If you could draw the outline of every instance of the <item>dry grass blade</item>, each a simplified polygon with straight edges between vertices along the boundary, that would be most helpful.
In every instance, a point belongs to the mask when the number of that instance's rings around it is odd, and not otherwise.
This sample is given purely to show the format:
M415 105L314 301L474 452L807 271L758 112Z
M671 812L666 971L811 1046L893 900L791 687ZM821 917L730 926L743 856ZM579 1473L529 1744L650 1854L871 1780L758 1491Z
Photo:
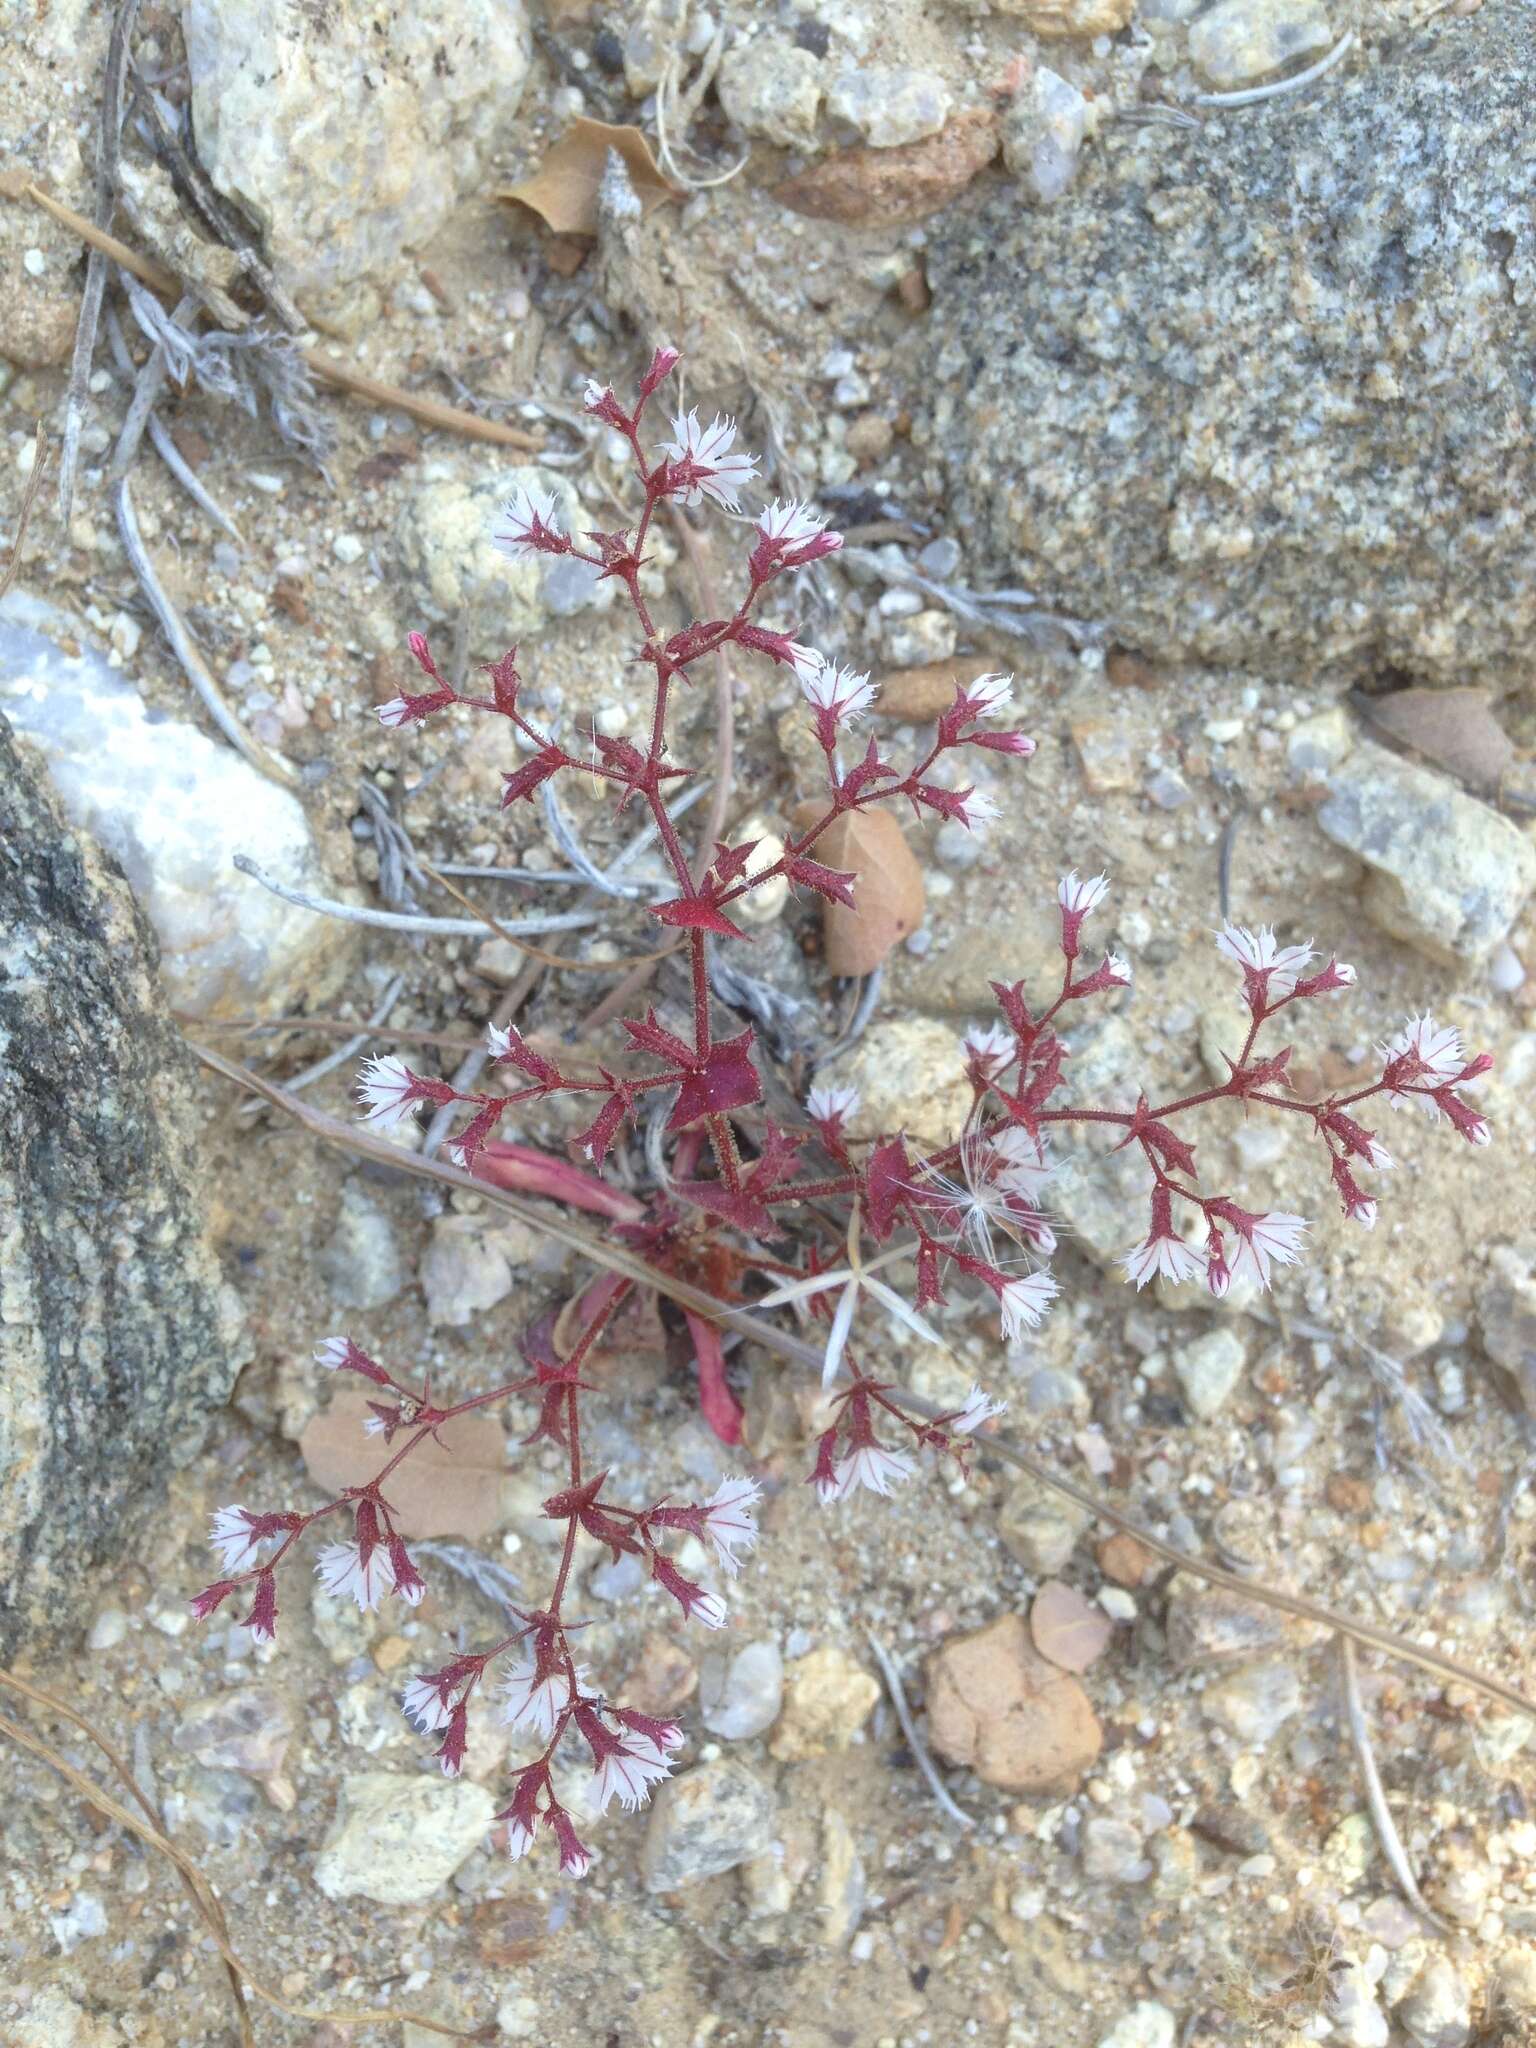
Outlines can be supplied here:
M259 1982L231 1945L224 1915L212 1888L195 1862L166 1836L159 1816L145 1799L125 1761L90 1722L52 1694L0 1667L0 1685L63 1717L82 1730L101 1749L150 1818L142 1819L35 1733L5 1716L0 1716L0 1735L49 1766L88 1804L170 1861L206 1924L209 1938L225 1963L240 2013L245 2048L254 2048L254 2035L244 2003L242 1986L263 2003L291 2018L314 2024L344 2027L407 2024L446 2038L479 2042L494 2037L484 2029L462 2030L411 2009L388 2008L362 2013L333 2012L296 2006Z
M88 389L106 283L105 251L94 241L90 251L67 388L58 487L60 523L67 527L71 509L80 438L86 416ZM109 227L116 206L119 158L129 46L140 0L116 0L109 39L100 112L93 203L96 229L103 232Z
M1536 1718L1536 1702L1511 1684L1374 1624L1357 1620L1313 1601L1258 1582L1180 1549L1113 1507L1094 1492L1058 1474L1006 1437L985 1434L976 1441L977 1454L983 1458L993 1457L1023 1472L1048 1490L1072 1502L1115 1531L1128 1535L1178 1569L1249 1601L1310 1622L1428 1672L1443 1682L1460 1684L1519 1713ZM891 1389L889 1397L915 1412L932 1418L941 1412L937 1404L907 1392Z
M313 375L341 390L403 412L429 425L471 438L533 452L544 446L540 438L371 377L319 349L305 347L298 353ZM174 297L180 288L177 279L157 264L30 182L8 185L7 196L24 196L76 233L92 249L112 259L163 296Z
M1368 1808L1386 1859L1407 1902L1439 1932L1448 1936L1455 1930L1431 1909L1422 1896L1387 1803L1370 1740L1369 1729L1360 1690L1357 1662L1352 1641L1342 1633L1337 1639L1348 1725L1366 1792Z
M181 617L162 584L141 538L128 476L120 476L115 485L114 500L122 543L148 603L154 612L181 667L213 719L233 747L266 777L288 788L297 782L297 772L284 758L258 746L235 717Z
M40 420L35 429L32 467L25 484L17 516L16 530L4 567L0 572L0 601L7 595L19 572L23 548L42 480L48 449L46 429Z
M921 1738L907 1700L899 1669L882 1642L871 1631L866 1631L866 1638L880 1670L909 1750L942 1812L959 1827L970 1831L977 1823L950 1795Z

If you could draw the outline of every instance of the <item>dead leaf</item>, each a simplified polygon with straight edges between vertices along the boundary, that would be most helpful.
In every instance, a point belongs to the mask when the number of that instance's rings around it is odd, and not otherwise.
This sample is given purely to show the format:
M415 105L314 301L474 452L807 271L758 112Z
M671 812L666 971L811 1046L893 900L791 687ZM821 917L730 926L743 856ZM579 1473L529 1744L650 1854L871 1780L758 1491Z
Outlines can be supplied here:
M1107 1615L1079 1591L1061 1581L1049 1580L1040 1586L1030 1609L1029 1624L1034 1645L1041 1655L1060 1668L1077 1674L1087 1670L1103 1652L1111 1637L1114 1626Z
M1361 709L1380 731L1476 789L1495 790L1516 761L1516 749L1491 709L1489 693L1472 687L1444 689L1414 687L1360 700Z
M878 714L908 722L923 722L937 717L953 701L957 688L995 670L995 664L983 655L970 655L888 673L879 680L877 696L871 708Z
M935 136L893 148L854 148L829 157L775 189L780 203L800 214L862 227L898 227L921 220L954 200L995 157L1000 139L998 116L988 108L970 108L954 118Z
M498 189L494 196L526 207L539 215L555 233L595 236L598 229L598 196L609 149L616 150L624 162L644 214L681 193L660 172L643 131L633 126L615 126L579 116L546 156L536 173L512 187Z
M855 874L854 907L823 901L823 930L826 965L835 976L861 976L871 972L884 961L897 943L921 925L926 904L922 870L892 813L876 810L848 813L833 822L808 850L816 860L840 872ZM819 807L802 807L799 830L815 820Z
M490 1414L475 1412L449 1420L406 1459L385 1484L384 1495L400 1532L408 1537L429 1538L458 1535L472 1540L487 1537L500 1523L502 1482L506 1471L506 1449L501 1427ZM310 1477L331 1494L368 1482L390 1455L380 1438L367 1436L363 1428L371 1413L365 1393L342 1389L327 1409L308 1424L299 1442Z

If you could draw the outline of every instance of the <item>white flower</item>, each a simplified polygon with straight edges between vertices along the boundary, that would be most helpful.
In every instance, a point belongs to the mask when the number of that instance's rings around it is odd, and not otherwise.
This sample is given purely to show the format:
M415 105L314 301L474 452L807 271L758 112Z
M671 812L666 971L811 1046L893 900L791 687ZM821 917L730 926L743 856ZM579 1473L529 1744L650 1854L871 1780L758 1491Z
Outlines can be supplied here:
M1042 1140L1021 1126L1011 1125L991 1136L990 1147L998 1162L995 1171L996 1183L1008 1193L1033 1201L1040 1196L1053 1170Z
M429 1679L417 1678L407 1682L401 1694L401 1705L404 1716L418 1732L427 1733L447 1726L452 1717L453 1709L444 1699L443 1690Z
M672 1764L653 1744L643 1744L640 1738L626 1736L626 1748L605 1757L596 1769L592 1797L598 1811L603 1812L616 1794L625 1810L635 1811L648 1801L651 1785L671 1776Z
M1384 1067L1410 1057L1418 1064L1418 1071L1403 1076L1413 1089L1431 1089L1453 1083L1467 1063L1458 1031L1454 1027L1437 1025L1428 1013L1409 1019L1402 1029L1378 1048ZM1396 1109L1415 1101L1433 1117L1439 1113L1436 1105L1423 1094L1411 1094L1395 1089L1387 1091L1387 1101Z
M1010 1340L1017 1338L1024 1327L1037 1328L1059 1289L1054 1279L1047 1273L1035 1273L1006 1280L999 1297L1003 1335Z
M818 651L791 640L787 644L788 663L792 671L802 683L819 672L826 663Z
M384 726L394 728L404 725L410 718L410 708L405 697L397 696L377 707L377 717Z
M814 539L825 530L826 521L814 513L808 504L799 501L775 502L756 520L757 528L764 541L791 548Z
M1139 1290L1155 1277L1163 1277L1175 1286L1205 1273L1204 1262L1182 1237L1175 1234L1154 1234L1121 1259L1120 1263L1127 1276Z
M850 1086L818 1086L811 1087L807 1099L807 1112L813 1121L825 1122L837 1119L846 1122L856 1114L861 1102L860 1091Z
M383 1419L377 1416L371 1416L363 1423L364 1433L370 1436L378 1436L384 1434L385 1426Z
M553 494L519 486L502 509L511 531L495 533L494 544L514 561L529 559L543 552L564 552L568 543L557 522L556 500ZM551 549L546 536L552 536L560 542L559 548Z
M849 666L841 666L817 655L815 668L806 670L800 677L802 690L813 707L827 711L841 724L865 710L874 699L876 690L867 673L857 673Z
M1002 1071L1017 1055L1017 1041L1013 1033L1001 1026L995 1025L973 1026L964 1034L963 1045L969 1057L982 1071L990 1076Z
M705 1506L705 1526L726 1571L733 1576L741 1569L737 1551L751 1550L759 1539L755 1513L763 1493L757 1481L745 1477L723 1479Z
M316 1570L325 1591L334 1596L350 1595L362 1611L372 1611L383 1597L393 1590L395 1582L393 1567L387 1547L381 1543L373 1546L365 1559L359 1542L329 1544L318 1555Z
M1362 1198L1351 1202L1347 1212L1350 1218L1368 1230L1373 1229L1377 1220L1378 1204L1374 1198Z
M1227 922L1217 936L1217 949L1249 973L1264 977L1265 997L1270 1004L1290 995L1313 956L1311 943L1285 947L1278 946L1272 929L1267 926L1252 930Z
M1235 1231L1236 1243L1228 1262L1233 1279L1249 1278L1265 1289L1270 1285L1270 1264L1288 1265L1298 1262L1302 1249L1301 1238L1309 1226L1302 1217L1285 1212L1270 1212L1258 1217L1247 1232Z
M399 1057L390 1055L369 1059L360 1069L356 1090L356 1097L366 1105L364 1119L384 1130L396 1128L413 1115L421 1097L417 1095L415 1076Z
M534 1660L530 1655L523 1664L508 1673L500 1689L503 1720L511 1727L526 1727L540 1740L546 1742L552 1737L558 1717L572 1704L573 1694L569 1678L563 1669L557 1669L540 1681ZM581 1686L581 1672L577 1671L577 1686Z
M573 1840L567 1847L562 1850L560 1867L563 1873L575 1879L584 1877L590 1866L590 1854L583 1846Z
M1117 980L1129 986L1133 978L1131 967L1124 957L1110 950L1105 956L1103 967Z
M329 1370L339 1369L346 1361L350 1350L350 1340L343 1336L333 1336L321 1341L314 1349L313 1356L316 1363Z
M510 1860L519 1860L528 1854L534 1845L534 1834L532 1829L519 1819L513 1818L507 1822L507 1849Z
M961 801L958 814L961 822L969 829L974 830L978 827L995 821L1001 814L998 804L991 796L979 790L971 789Z
M584 409L590 412L596 412L607 402L613 399L611 387L600 384L595 378L589 378L585 387L583 401Z
M503 1059L510 1056L512 1041L510 1031L493 1023L489 1023L486 1028L486 1037L488 1050L492 1059Z
M685 479L673 493L683 505L694 505L703 494L729 512L739 512L739 491L758 473L755 459L744 452L730 452L737 433L734 421L718 415L707 429L701 426L695 409L674 417L672 424L674 439L662 446L672 465L685 470Z
M703 1626L712 1630L724 1627L728 1618L728 1611L723 1601L715 1593L705 1592L688 1606L686 1619L697 1621Z
M1004 1413L1007 1404L990 1398L978 1385L973 1384L960 1411L948 1426L953 1432L970 1434L978 1430L988 1421Z
M861 1486L882 1496L889 1496L893 1486L909 1478L915 1469L912 1459L907 1455L872 1443L857 1448L836 1463L833 1480L823 1495L827 1500L844 1498Z
M1081 880L1074 869L1058 881L1058 902L1062 910L1077 917L1085 917L1097 907L1107 892L1109 884L1107 874L1101 874L1089 880Z
M239 1572L258 1561L264 1539L253 1537L251 1525L256 1518L241 1506L229 1506L217 1510L211 1518L209 1543L217 1552L226 1571Z
M985 674L963 685L963 694L970 703L973 716L978 718L998 715L1012 700L1014 679L1012 675L999 674Z

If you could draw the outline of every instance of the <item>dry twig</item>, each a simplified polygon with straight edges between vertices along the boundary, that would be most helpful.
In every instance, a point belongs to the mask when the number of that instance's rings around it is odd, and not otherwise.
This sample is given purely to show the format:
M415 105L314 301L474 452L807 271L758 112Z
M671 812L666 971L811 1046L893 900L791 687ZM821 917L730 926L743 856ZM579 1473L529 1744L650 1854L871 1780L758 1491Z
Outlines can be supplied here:
M163 1823L126 1762L91 1723L63 1700L0 1666L0 1684L34 1704L59 1714L84 1731L102 1751L148 1818L141 1818L41 1737L22 1724L0 1714L0 1735L49 1766L85 1803L171 1862L205 1924L209 1939L224 1961L238 2006L244 2044L249 2048L255 2042L242 1993L242 1986L263 2003L291 2018L339 2027L409 2024L442 2037L471 2041L487 2040L485 2030L463 2030L411 2009L388 2008L362 2013L331 2012L294 2005L260 1982L230 1944L227 1923L212 1887L195 1862L166 1834Z
M80 437L86 415L89 384L106 281L106 252L99 242L92 238L67 387L58 487L60 524L67 526L71 511ZM109 40L100 113L93 205L95 230L104 236L115 211L126 70L129 45L140 0L117 0Z
M471 438L529 451L542 449L539 438L371 377L318 348L304 347L298 353L313 375L340 390L402 412L427 424ZM9 196L25 196L78 235L91 249L111 258L164 297L174 297L180 289L179 281L165 269L29 181L9 187Z
M973 1829L977 1823L950 1795L920 1736L908 1703L899 1670L890 1654L873 1632L866 1630L866 1637L886 1685L908 1748L941 1810L947 1818L963 1829Z
M1420 1891L1388 1805L1374 1757L1360 1687L1354 1646L1348 1635L1340 1633L1337 1642L1348 1725L1365 1788L1368 1807L1384 1856L1407 1902L1439 1932L1447 1935L1455 1931L1428 1906Z
M234 715L180 615L160 581L140 535L128 476L121 476L115 485L114 500L120 534L127 554L144 593L188 679L226 738L259 771L286 787L297 781L296 770L282 757L258 746Z

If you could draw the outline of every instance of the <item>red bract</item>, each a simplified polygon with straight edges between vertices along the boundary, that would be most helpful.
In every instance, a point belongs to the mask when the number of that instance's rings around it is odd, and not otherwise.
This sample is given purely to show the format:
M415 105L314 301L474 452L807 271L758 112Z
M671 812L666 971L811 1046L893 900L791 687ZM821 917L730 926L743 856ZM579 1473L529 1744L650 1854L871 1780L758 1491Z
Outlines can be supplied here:
M1370 1083L1308 1103L1295 1096L1290 1049L1271 1028L1289 1007L1347 992L1355 972L1331 958L1314 972L1312 946L1228 923L1215 938L1248 1013L1218 1084L1163 1102L1142 1093L1132 1107L1072 1101L1062 1013L1081 1002L1121 1002L1132 974L1116 953L1085 952L1085 929L1108 895L1108 877L1065 874L1055 887L1061 973L1049 985L991 984L999 1015L955 1046L971 1109L958 1138L935 1147L894 1129L861 1134L853 1089L813 1085L801 1120L767 1119L760 1044L751 1028L719 1027L710 967L745 936L728 910L752 892L781 881L856 906L857 879L812 857L820 836L843 815L893 803L976 830L997 814L996 798L972 778L1004 773L1034 752L1027 734L986 726L1011 704L1012 678L988 674L958 687L915 759L897 766L852 737L877 695L869 674L753 617L764 591L842 545L809 504L776 502L752 517L735 607L720 618L659 625L641 580L658 508L718 505L734 513L757 471L729 420L686 411L658 430L646 410L679 358L659 348L628 410L606 385L589 385L585 407L628 445L640 509L631 529L567 533L552 495L521 489L496 525L501 544L515 556L571 556L623 588L636 625L636 669L650 687L644 739L549 730L525 713L514 649L487 668L489 696L457 695L416 633L409 648L429 687L380 709L388 727L455 713L505 720L504 808L567 774L606 785L615 808L646 812L669 877L650 915L671 932L688 988L677 1008L626 1018L612 1067L533 1047L513 1023L490 1026L487 1049L505 1091L463 1092L389 1054L363 1066L358 1094L374 1127L405 1127L425 1108L455 1110L454 1155L482 1181L603 1217L628 1256L525 1331L519 1375L448 1407L342 1335L323 1339L316 1359L384 1390L365 1424L388 1452L371 1481L307 1512L221 1508L210 1531L222 1574L191 1603L200 1620L239 1594L252 1635L270 1642L277 1626L276 1574L317 1523L322 1583L366 1608L428 1590L391 1516L390 1476L453 1416L517 1400L524 1446L551 1445L564 1469L542 1512L564 1533L543 1608L510 1613L506 1635L407 1683L401 1705L454 1773L487 1693L539 1754L520 1769L498 1821L513 1856L550 1834L566 1874L581 1876L592 1856L552 1788L556 1747L591 1759L593 1808L638 1805L670 1770L680 1728L609 1704L575 1659L576 1625L566 1620L580 1534L632 1560L689 1621L719 1628L726 1608L710 1578L733 1575L756 1539L757 1483L728 1473L707 1500L626 1500L584 1460L583 1410L605 1378L593 1356L637 1298L648 1310L682 1287L700 1408L720 1443L740 1442L742 1418L722 1329L698 1300L798 1315L817 1333L835 1421L819 1438L809 1481L823 1502L894 1491L931 1455L964 1464L971 1441L1000 1411L979 1387L952 1413L922 1422L878 1373L894 1325L935 1347L944 1339L922 1315L953 1292L990 1303L1011 1340L1052 1312L1052 1127L1085 1126L1141 1162L1147 1203L1143 1233L1120 1262L1130 1282L1262 1287L1301 1256L1308 1226L1299 1215L1255 1209L1203 1176L1191 1122L1202 1113L1300 1117L1348 1220L1370 1227L1378 1202L1359 1177L1392 1165L1361 1105L1414 1106L1481 1146L1490 1128L1466 1097L1490 1062L1466 1056L1456 1031L1417 1016L1385 1045ZM723 647L793 672L825 779L810 821L754 872L758 842L717 843L697 862L682 843L666 798L692 771L671 756L678 688ZM572 1099L572 1162L498 1133L504 1115L562 1095ZM623 1188L594 1172L617 1147L627 1169Z

